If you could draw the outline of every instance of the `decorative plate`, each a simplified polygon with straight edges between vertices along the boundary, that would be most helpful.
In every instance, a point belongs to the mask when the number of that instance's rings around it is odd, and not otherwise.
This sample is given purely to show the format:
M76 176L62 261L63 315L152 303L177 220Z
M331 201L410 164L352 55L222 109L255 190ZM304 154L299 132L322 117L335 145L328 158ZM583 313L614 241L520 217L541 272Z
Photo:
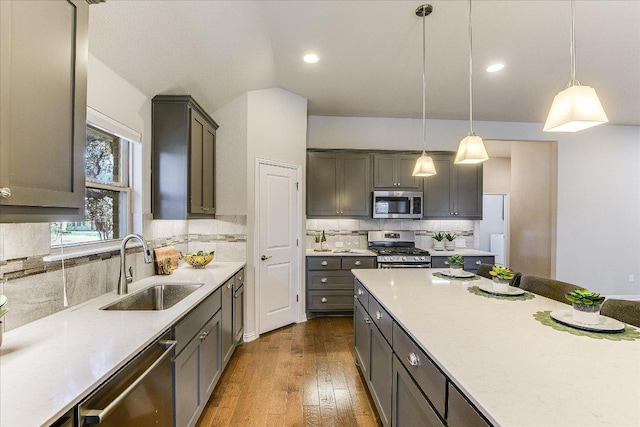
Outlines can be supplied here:
M475 276L475 274L474 273L461 270L459 272L455 272L455 270L453 270L449 269L449 270L442 271L441 274L445 276L459 278L470 278Z
M625 324L619 321L600 314L600 323L593 325L576 322L573 318L571 310L556 310L550 312L550 317L556 321L567 326L587 331L602 332L622 332L625 328Z
M507 296L517 296L522 295L526 292L524 290L519 288L510 286L506 292L498 291L493 288L493 284L487 284L483 283L478 285L479 289L484 292L489 293L494 295Z

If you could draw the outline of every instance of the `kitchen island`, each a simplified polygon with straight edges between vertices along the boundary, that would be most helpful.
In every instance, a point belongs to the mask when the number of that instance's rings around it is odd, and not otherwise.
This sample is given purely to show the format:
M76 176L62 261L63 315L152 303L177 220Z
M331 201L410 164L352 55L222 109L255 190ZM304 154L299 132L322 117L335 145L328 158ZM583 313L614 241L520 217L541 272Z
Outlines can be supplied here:
M614 341L574 335L543 325L534 318L536 311L569 310L570 306L539 296L526 300L510 300L491 298L469 292L467 287L490 282L486 279L469 281L447 280L433 276L437 269L372 270L353 270L357 288L361 282L367 292L370 317L374 324L387 313L393 320L393 340L388 339L383 323L379 329L393 348L393 357L409 367L412 357L400 353L396 347L398 338L405 334L431 359L447 383L448 408L436 398L431 403L442 419L451 414L453 391L459 390L488 423L498 426L640 426L640 341ZM358 353L358 314L356 309L356 353ZM370 355L372 375L374 355Z
M0 426L13 427L49 425L54 422L156 339L235 275L245 264L241 262L214 262L202 269L194 269L186 265L181 266L170 276L154 276L132 283L129 287L130 294L156 283L171 283L180 282L203 283L201 287L169 309L158 311L108 311L101 308L127 296L118 296L114 291L12 330L5 334L0 352Z

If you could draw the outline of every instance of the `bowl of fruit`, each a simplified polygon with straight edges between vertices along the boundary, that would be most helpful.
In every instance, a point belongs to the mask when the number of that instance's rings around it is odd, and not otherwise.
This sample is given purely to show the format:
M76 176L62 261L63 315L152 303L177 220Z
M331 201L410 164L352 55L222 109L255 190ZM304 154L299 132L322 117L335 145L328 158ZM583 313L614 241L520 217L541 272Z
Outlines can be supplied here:
M204 251L197 251L199 252L189 253L184 256L185 261L190 264L194 268L203 268L212 261L215 251L208 252Z

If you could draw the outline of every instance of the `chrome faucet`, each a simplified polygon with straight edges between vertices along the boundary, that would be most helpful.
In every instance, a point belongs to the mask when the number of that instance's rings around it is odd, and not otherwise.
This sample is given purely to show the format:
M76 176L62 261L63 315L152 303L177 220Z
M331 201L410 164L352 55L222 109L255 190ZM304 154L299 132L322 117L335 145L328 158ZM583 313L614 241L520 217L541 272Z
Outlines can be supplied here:
M145 240L138 234L129 234L122 239L120 250L120 273L117 294L122 295L128 293L128 284L132 282L133 280L131 268L128 275L126 269L126 245L130 239L137 239L142 245L144 258L144 262L148 264L152 262L153 258Z

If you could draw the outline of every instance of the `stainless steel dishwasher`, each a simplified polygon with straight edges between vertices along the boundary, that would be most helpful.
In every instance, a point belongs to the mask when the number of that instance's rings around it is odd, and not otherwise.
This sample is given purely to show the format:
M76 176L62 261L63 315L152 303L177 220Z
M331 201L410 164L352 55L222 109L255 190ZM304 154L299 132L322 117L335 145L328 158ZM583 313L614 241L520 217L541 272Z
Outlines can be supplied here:
M104 383L83 401L78 406L80 426L96 425L105 426L133 426L138 427L153 426L173 426L173 405L171 359L176 342L169 339L170 335L166 332Z

